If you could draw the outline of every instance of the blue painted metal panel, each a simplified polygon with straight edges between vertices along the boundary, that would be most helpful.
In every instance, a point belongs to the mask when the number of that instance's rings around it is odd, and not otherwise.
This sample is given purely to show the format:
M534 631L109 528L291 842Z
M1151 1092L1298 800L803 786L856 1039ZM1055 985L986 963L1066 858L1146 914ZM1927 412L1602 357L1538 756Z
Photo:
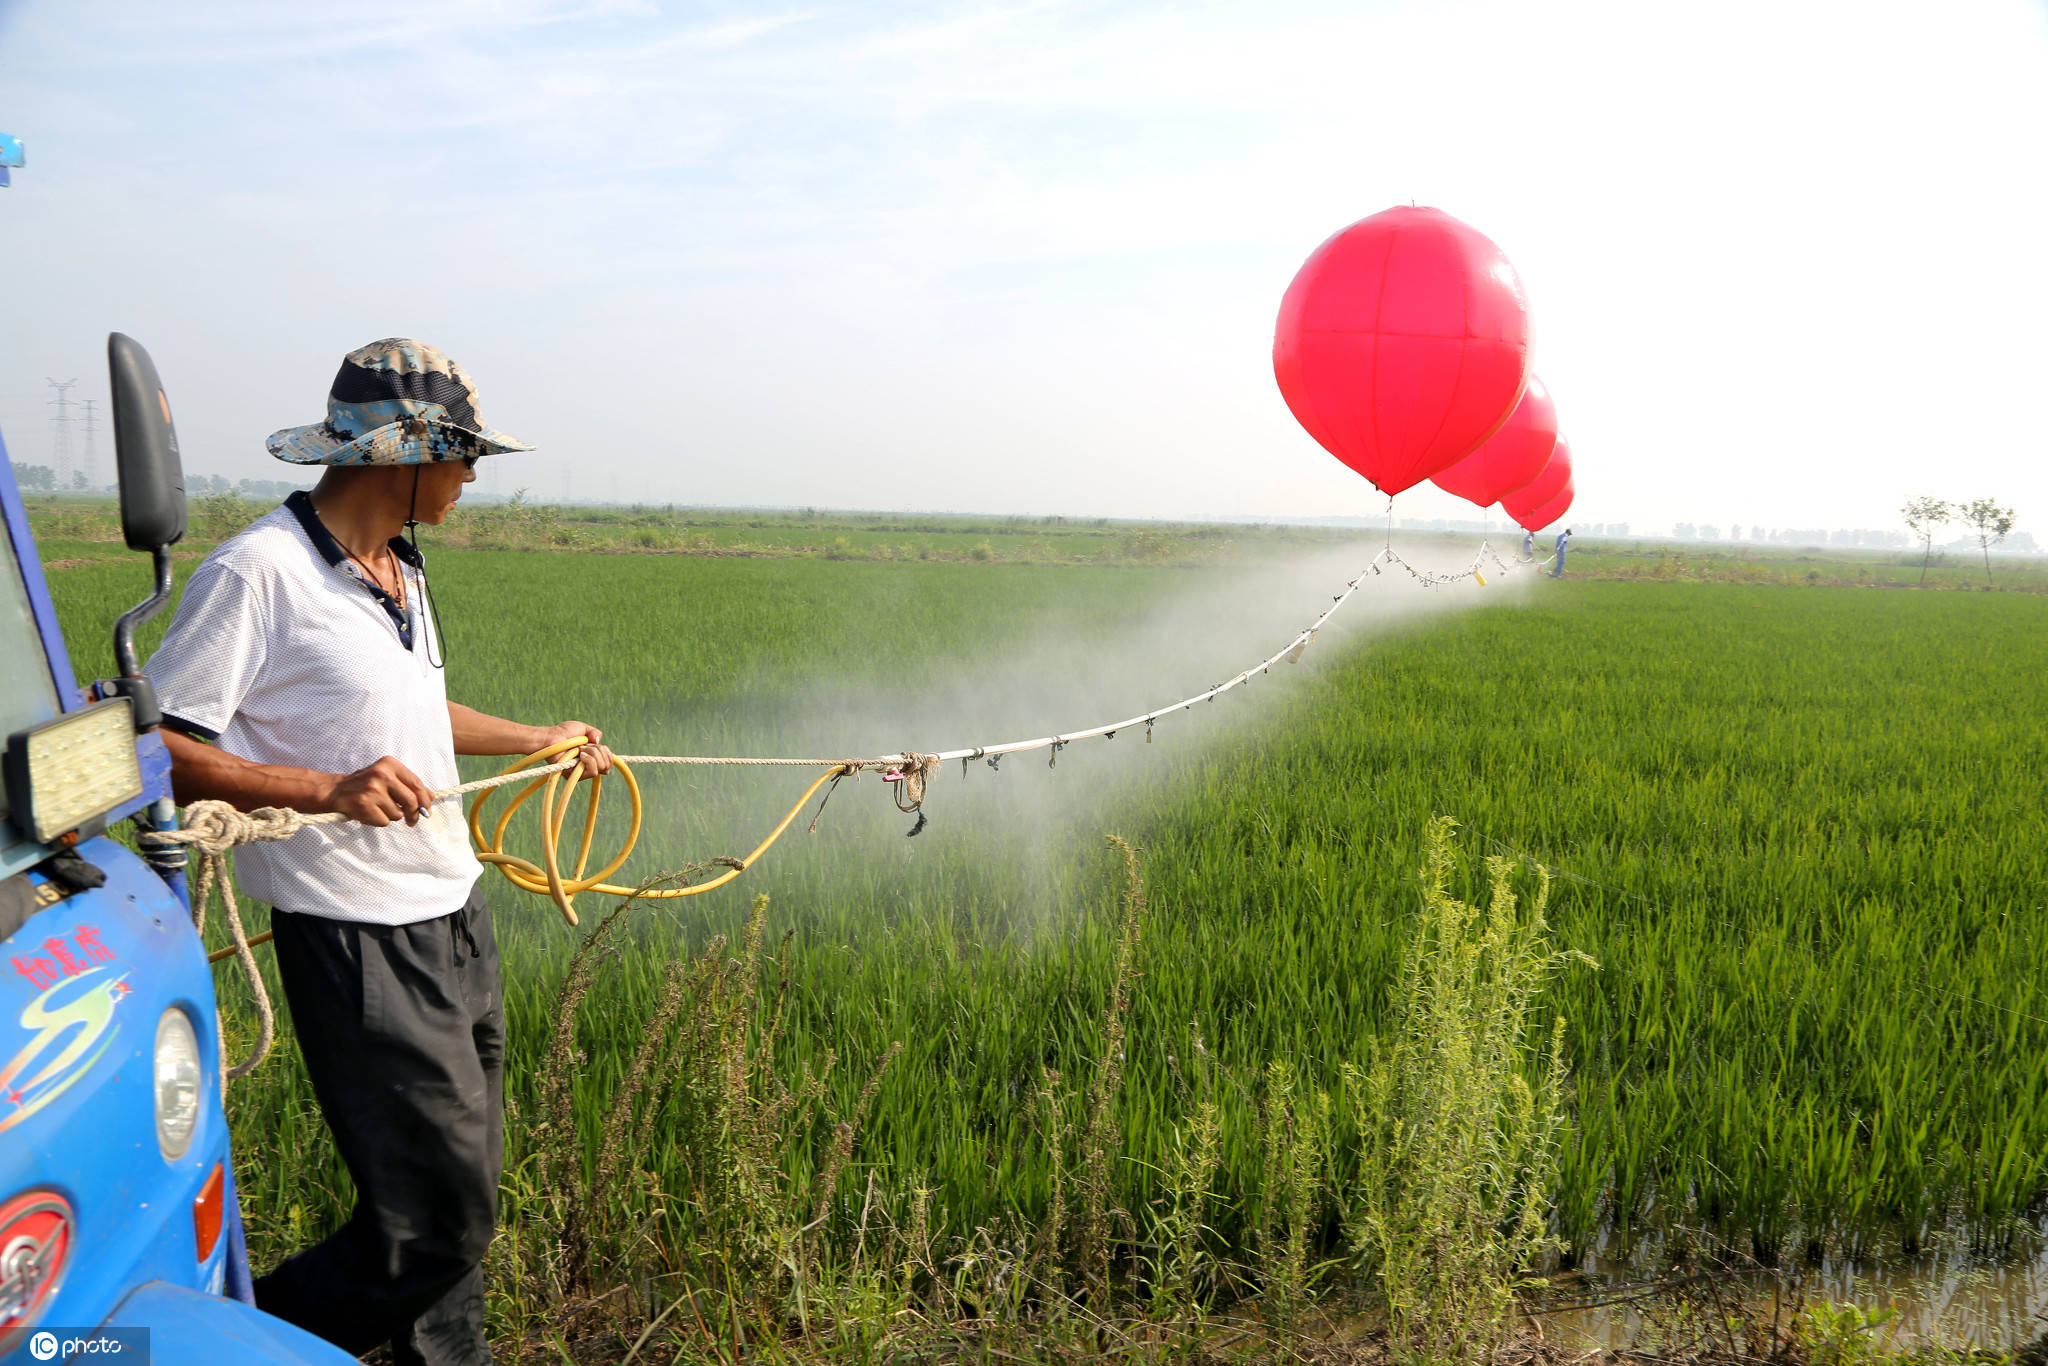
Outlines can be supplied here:
M19 564L24 592L28 597L39 638L47 642L56 625L20 495L3 440L0 440L0 526L4 526L13 558L0 553L0 573L15 573L14 564ZM10 823L0 823L0 878L9 877L41 861L49 852L42 846L22 836ZM52 671L52 681L58 688L58 706L68 706L68 661L62 681ZM60 631L57 641L62 648Z
M243 1305L160 1282L139 1287L102 1326L102 1331L145 1327L149 1332L149 1359L153 1366L219 1366L223 1363L298 1363L302 1366L354 1366L356 1358L294 1327Z
M138 758L144 784L144 798L134 806L138 810L153 800L172 797L172 761L165 740L159 731L137 737ZM125 818L133 812L124 807L114 819Z
M45 651L45 655L64 710L71 711L82 705L82 697L73 673L59 623L35 547L27 517L4 441L0 438L0 518L5 525Z
M76 1220L70 1264L37 1319L49 1325L149 1326L154 1361L214 1365L223 1360L338 1366L353 1358L252 1308L219 1071L220 1048L212 974L190 919L181 873L161 878L124 847L102 836L82 843L78 852L109 874L105 887L68 898L30 918L0 945L0 1197L28 1189L53 1189L69 1203ZM180 1010L192 1026L204 1072L198 1119L189 1149L175 1161L164 1159L155 1126L154 1063L156 1028L165 1010ZM61 705L67 712L83 705L10 463L0 442L0 515ZM137 737L145 794L109 817L122 820L160 799L172 825L170 757L160 734ZM193 1203L216 1168L224 1178L223 1229L207 1256L197 1255ZM48 851L31 841L0 848L0 876L10 876L41 861ZM0 824L0 843L16 837L10 824Z
M139 858L109 839L81 843L80 854L108 873L106 886L67 899L33 916L0 946L0 1192L52 1188L70 1202L77 1219L72 1262L40 1321L68 1325L100 1324L135 1286L155 1280L217 1295L229 1276L230 1240L222 1237L203 1260L197 1256L192 1205L214 1168L230 1164L228 1133L220 1098L219 1051L212 976L186 908ZM166 1009L182 1010L194 1030L204 1075L199 1117L188 1152L173 1162L163 1158L154 1119L154 1051L158 1020Z
M8 167L19 168L24 166L25 160L23 146L19 139L5 134L0 134L0 167Z
M83 697L75 682L63 637L4 443L0 439L0 523L4 523L11 546L13 562L18 567L61 705L67 712L83 705ZM160 735L138 737L138 755L144 779L144 796L108 815L109 825L137 814L158 798L171 796L169 756ZM8 824L0 824L0 878L10 877L42 861L49 853L42 845L23 838ZM0 563L0 572L7 572L8 566Z

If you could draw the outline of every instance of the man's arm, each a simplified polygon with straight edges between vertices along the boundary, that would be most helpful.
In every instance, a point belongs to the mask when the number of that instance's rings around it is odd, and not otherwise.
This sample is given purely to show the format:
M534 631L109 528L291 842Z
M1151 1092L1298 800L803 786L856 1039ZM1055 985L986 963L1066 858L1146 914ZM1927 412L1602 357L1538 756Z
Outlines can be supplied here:
M570 720L551 727L531 726L485 713L453 701L447 703L456 754L504 756L529 754L569 738L586 737L591 742L583 747L584 774L593 775L610 772L611 752L601 745L602 732L589 724Z
M162 732L172 759L174 796L182 804L200 800L222 800L243 811L263 806L285 807L308 813L340 812L366 825L384 826L401 819L413 825L432 798L432 789L397 760L387 756L352 774L339 774L280 765L256 764L166 726Z

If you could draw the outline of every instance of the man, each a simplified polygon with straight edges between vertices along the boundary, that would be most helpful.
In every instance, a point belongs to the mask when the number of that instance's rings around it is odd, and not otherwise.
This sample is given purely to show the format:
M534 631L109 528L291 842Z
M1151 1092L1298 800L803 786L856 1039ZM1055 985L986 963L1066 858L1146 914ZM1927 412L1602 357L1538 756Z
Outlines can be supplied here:
M1555 565L1550 577L1561 578L1564 571L1567 550L1572 533L1569 527L1557 536L1554 543Z
M1532 561L1536 558L1534 554L1534 535L1533 531L1525 529L1523 556L1524 561Z
M432 803L432 792L459 782L455 754L521 755L563 739L584 736L586 772L610 768L599 730L575 720L544 728L514 723L447 700L443 650L420 555L400 530L445 520L482 456L531 449L482 424L468 376L430 345L389 338L348 354L331 388L325 422L273 433L267 449L289 463L327 466L321 480L216 549L192 575L164 642L147 667L165 714L177 798L347 814L353 823L310 827L288 840L237 851L240 888L272 908L278 966L314 1091L358 1192L350 1221L255 1282L258 1306L358 1354L389 1340L396 1363L486 1363L480 1261L493 1233L502 1153L503 1010L494 932L457 802Z

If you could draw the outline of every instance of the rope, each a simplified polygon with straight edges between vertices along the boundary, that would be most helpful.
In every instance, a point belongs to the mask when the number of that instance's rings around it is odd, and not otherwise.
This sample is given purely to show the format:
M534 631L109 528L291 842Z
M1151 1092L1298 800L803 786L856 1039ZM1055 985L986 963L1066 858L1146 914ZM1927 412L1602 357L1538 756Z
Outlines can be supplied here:
M203 936L209 896L216 884L221 890L225 917L233 940L231 948L209 956L209 964L229 954L237 958L251 989L258 1018L258 1037L244 1061L225 1068L226 1081L238 1081L252 1071L267 1055L275 1035L274 1009L253 954L252 943L242 923L225 850L202 850L199 873L190 902L195 930ZM270 938L268 931L257 942Z
M584 736L559 742L520 759L499 774L436 791L430 804L476 794L467 814L469 831L480 861L494 866L519 889L548 897L573 927L579 923L573 900L585 891L650 899L682 898L711 891L737 878L773 846L822 786L866 771L883 770L899 811L917 816L912 837L927 825L921 805L940 762L985 758L993 770L1004 755L1050 748L1053 764L1066 745L1143 724L1148 742L1160 717L1221 696L1280 663L1297 663L1318 632L1366 582L1391 564L1429 588L1474 577L1483 586L1482 562L1489 556L1502 574L1511 572L1485 540L1467 569L1444 576L1416 569L1394 551L1390 541L1317 618L1273 654L1207 690L1134 716L1094 727L1003 744L970 746L928 754L910 750L869 758L790 758L734 756L614 755L613 771L626 785L632 815L618 854L594 873L587 872L605 778L592 775L573 871L564 876L560 854L571 792L584 776L564 777L579 766ZM707 882L657 888L631 887L606 881L628 858L640 834L644 808L634 766L806 767L823 770L768 835L743 859L719 858L708 861L727 870ZM186 806L180 829L139 832L144 845L186 847L201 861L192 902L194 925L203 933L209 896L218 886L234 944L208 955L211 964L235 957L248 981L258 1014L258 1037L249 1057L227 1070L228 1080L240 1080L262 1061L274 1039L274 1010L251 949L273 938L270 931L250 938L242 925L227 855L234 846L285 840L308 828L348 821L341 812L309 813L271 806L242 811L223 801L204 800ZM542 860L538 863L505 851L504 840L513 815L537 793L540 797ZM483 810L495 788L526 783L497 817L487 838L483 828Z
M227 853L237 845L284 840L310 826L332 825L348 819L343 813L305 813L287 808L263 807L244 812L225 802L208 800L186 806L181 828L167 831L142 830L137 835L144 846L186 846L198 856L198 867L190 902L195 931L203 936L212 894L217 887L233 944L208 955L209 965L233 956L238 961L250 990L258 1021L257 1037L246 1058L225 1068L226 1081L235 1082L250 1074L266 1057L275 1039L275 1009L252 949L274 938L270 930L251 938L242 921ZM514 780L502 775L435 793L436 800ZM575 764L572 758L547 770L557 773Z

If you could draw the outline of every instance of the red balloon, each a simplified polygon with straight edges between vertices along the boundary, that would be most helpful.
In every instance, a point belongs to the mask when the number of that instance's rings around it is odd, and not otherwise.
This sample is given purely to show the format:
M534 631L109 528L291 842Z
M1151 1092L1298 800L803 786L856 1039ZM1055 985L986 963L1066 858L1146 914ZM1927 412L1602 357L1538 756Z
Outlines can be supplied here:
M1284 398L1299 423L1327 450L1390 496L1454 464L1491 437L1513 413L1528 378L1528 310L1519 278L1496 245L1477 231L1434 208L1396 207L1354 223L1322 244L1298 272L1282 300L1274 342L1274 371Z
M1575 490L1573 483L1568 479L1562 491L1540 507L1529 514L1528 520L1523 524L1532 532L1538 532L1562 520L1574 500Z
M1440 488L1483 508L1536 480L1550 459L1557 442L1557 423L1554 405L1541 381L1532 375L1522 398L1507 421L1494 436L1462 460L1432 477L1432 481Z
M1550 459L1536 479L1526 486L1502 498L1501 505L1505 512L1519 524L1533 532L1545 523L1532 523L1530 518L1566 489L1572 478L1571 454L1568 442L1559 436Z

